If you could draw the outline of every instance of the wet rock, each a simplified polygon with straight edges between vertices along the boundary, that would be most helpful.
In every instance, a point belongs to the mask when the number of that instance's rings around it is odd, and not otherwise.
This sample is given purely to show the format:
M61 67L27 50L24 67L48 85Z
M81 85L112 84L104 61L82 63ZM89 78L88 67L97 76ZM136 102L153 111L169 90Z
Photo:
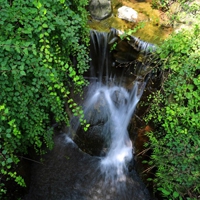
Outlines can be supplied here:
M102 174L100 164L101 159L99 157L91 156L79 150L78 146L70 139L66 135L62 135L55 139L55 146L53 150L43 157L44 162L40 164L35 163L32 169L32 179L29 193L25 196L24 200L60 200L64 199L71 200L104 200L108 199L113 200L151 200L148 191L140 179L135 171L129 172L126 173L124 178L118 180L112 181L108 179L105 179L105 174Z
M118 17L122 19L126 20L130 22L136 22L138 17L138 13L133 9L129 7L125 6L123 6L119 8L118 11Z
M124 39L128 39L126 41L129 45L133 47L133 49L140 53L145 54L147 54L151 52L154 52L156 49L157 48L156 45L153 44L139 39L139 38L136 37L131 35L126 35L128 36ZM117 30L117 34L119 37L123 35L124 33L123 31Z
M91 0L89 4L89 11L92 17L97 20L102 20L110 16L112 12L111 3L111 1L109 0Z
M106 104L105 100L102 95L102 97L93 105L91 105L90 109L85 111L85 118L90 125L87 132L86 133L80 125L76 131L76 134L74 138L74 141L78 144L79 148L83 150L85 152L91 155L99 156L106 153L106 149L110 140L109 135L110 137L109 117L110 114L108 109L106 109Z
M90 56L92 59L90 65L90 74L85 75L91 78L92 77L96 77L100 79L104 76L109 76L113 74L124 74L122 67L123 68L130 67L132 72L134 69L134 74L138 72L140 73L140 69L142 69L144 63L142 64L143 60L152 52L156 50L156 45L143 41L136 37L129 35L127 35L122 31L112 28L111 28L109 33L100 32L93 30L90 31L91 40L90 45ZM128 70L123 70L126 71Z

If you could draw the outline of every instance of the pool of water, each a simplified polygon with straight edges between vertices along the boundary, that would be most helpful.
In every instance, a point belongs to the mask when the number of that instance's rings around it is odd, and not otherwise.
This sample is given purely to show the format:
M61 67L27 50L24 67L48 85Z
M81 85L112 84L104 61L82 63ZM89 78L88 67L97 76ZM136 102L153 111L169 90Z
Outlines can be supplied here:
M113 14L108 18L100 21L92 19L89 19L88 23L91 29L93 29L104 32L109 32L111 27L124 31L128 30L129 29L133 29L137 26L140 26L142 23L144 27L140 29L133 35L145 41L157 44L159 44L165 39L172 33L173 29L166 24L168 24L167 20L167 16L162 12L153 8L150 0L144 1L146 0L127 0L129 1L123 0L111 0L112 4ZM137 23L129 22L126 21L118 18L117 15L117 11L119 7L124 6L122 5L128 6L132 8L138 12L138 18Z

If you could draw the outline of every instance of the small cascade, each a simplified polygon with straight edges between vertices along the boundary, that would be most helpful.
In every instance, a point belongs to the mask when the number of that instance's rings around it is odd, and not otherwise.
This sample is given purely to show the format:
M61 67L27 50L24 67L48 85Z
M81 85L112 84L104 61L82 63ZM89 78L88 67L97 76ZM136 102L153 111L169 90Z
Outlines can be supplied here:
M108 44L108 33L102 32L98 32L94 30L91 30L90 33L90 57L92 58L90 64L90 72L89 76L92 77L97 77L101 83L102 79L102 77L107 75L111 72L107 71L110 69L104 66L109 66L111 61L110 57L111 55L109 51Z
M153 52L158 48L155 45L148 42L143 41L136 37L132 36L130 36L130 40L128 42L131 46L139 52L143 53L144 55L148 55L148 54Z
M134 74L134 76L143 76L148 74L152 69L152 65L151 67L153 57L153 53L157 48L157 46L151 43L143 41L136 37L131 35L123 36L125 33L113 28L112 27L108 33L103 32L99 32L95 30L90 30L90 55L91 59L90 66L90 73L85 74L85 78L93 79L96 78L100 82L102 82L103 78L107 80L112 76L122 77L123 75L129 76L130 74Z
M102 83L97 82L92 84L93 85L89 88L89 92L86 103L84 104L85 108L85 115L89 117L89 114L93 108L98 107L99 102L103 103L103 107L104 111L101 110L101 113L96 117L101 118L100 114L107 112L108 117L108 121L103 126L104 133L101 133L107 143L108 143L106 152L104 152L105 156L101 157L100 168L102 173L105 177L105 181L115 184L122 181L125 181L128 170L128 165L133 159L134 148L130 139L129 134L127 129L132 116L135 110L136 106L140 99L142 94L145 87L145 83L141 83L136 81L133 86L132 90L129 91L122 86L117 85L113 84L106 85ZM91 118L87 118L88 121L95 120L94 115L90 115Z
M128 127L140 99L146 86L146 79L132 77L125 81L123 69L118 68L118 73L115 73L115 67L112 66L113 58L108 45L117 32L113 31L109 33L100 33L95 31L91 31L91 47L90 45L91 67L90 73L84 76L89 79L90 83L88 87L84 90L84 101L80 102L83 106L85 118L90 125L87 132L83 131L83 127L80 126L78 118L74 116L71 120L71 127L65 129L65 132L55 137L55 145L53 150L44 156L44 164L35 163L33 167L33 172L32 181L29 192L24 199L29 200L34 200L38 199L51 200L59 200L63 199L74 200L92 200L96 199L101 200L149 200L151 199L148 191L133 166L130 171L129 166L134 160L134 146L129 136Z
M121 68L121 74L116 78L112 78L113 69L112 65L113 59L111 51L110 53L109 43L115 41L118 36L118 33L116 29L112 29L109 33L98 32L94 30L90 31L91 42L90 46L91 66L90 77L93 81L89 87L84 106L84 113L88 122L93 126L99 121L103 122L100 134L92 130L92 134L99 134L103 139L102 152L97 154L101 156L100 168L102 173L105 177L106 182L118 183L118 181L125 181L129 163L134 160L133 153L134 155L134 148L129 137L128 126L146 85L146 81L141 82L137 81L137 77L133 80L131 89L127 90L123 84L123 71ZM143 54L144 51L149 52L149 48L155 49L154 45L142 41L134 37L130 41L134 41L134 45L137 45L137 52L139 47ZM138 65L138 67L143 69L147 66ZM131 57L136 60L135 56ZM81 137L82 132L78 137ZM130 44L127 43L131 48Z
M127 130L129 123L138 102L144 89L144 83L141 87L141 91L139 91L139 82L136 82L130 94L125 88L121 87L106 88L103 93L104 93L105 97L110 113L111 143L107 155L102 159L101 163L102 171L105 172L109 176L114 177L116 174L118 179L124 177L124 172L127 171L127 165L133 158L133 153L134 149ZM115 96L113 100L113 95ZM117 98L117 101L114 100ZM115 170L114 172L113 167Z

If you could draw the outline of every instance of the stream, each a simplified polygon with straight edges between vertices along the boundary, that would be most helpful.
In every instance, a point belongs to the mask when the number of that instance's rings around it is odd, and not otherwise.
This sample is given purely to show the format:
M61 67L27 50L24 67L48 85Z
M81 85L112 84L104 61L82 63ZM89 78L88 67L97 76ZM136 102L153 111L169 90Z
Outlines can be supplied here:
M85 118L90 125L87 132L84 132L76 117L72 117L70 127L58 132L54 138L55 144L54 149L42 157L43 162L32 164L32 174L30 187L28 193L24 198L26 200L124 200L148 200L153 199L138 173L136 169L135 146L135 133L131 132L130 125L132 122L140 100L146 88L150 76L151 67L147 58L150 54L143 54L142 61L141 60L140 50L135 50L129 41L128 45L130 56L129 58L126 50L124 60L119 61L123 54L119 48L112 52L110 50L109 42L118 37L115 30L100 32L91 30L90 35L90 58L91 56L90 70L84 77L89 80L89 85L84 91L84 99L79 102L83 106ZM132 38L135 46L135 41L139 42L144 51L152 44L139 39ZM95 23L100 23L90 20L90 27L96 27ZM126 67L119 67L125 62ZM127 65L126 63L134 63L134 65ZM102 21L103 26L108 22ZM134 2L138 4L143 2ZM138 62L138 57L141 62Z
M118 68L119 72L110 64L114 62L108 47L108 42L111 36L114 37L113 32L107 34L99 32L91 32L91 58L92 58L90 74L88 78L90 82L84 93L84 101L80 102L84 109L85 118L90 125L87 132L83 131L78 119L74 116L71 120L71 127L59 132L55 137L55 145L54 149L42 157L43 162L41 164L35 163L32 167L32 177L29 191L25 198L27 200L92 200L96 199L101 200L151 200L149 192L136 171L135 164L135 148L129 134L128 127L133 116L138 103L148 82L148 78L141 79L141 74L149 68L143 64L137 66L137 76L125 72L126 68Z

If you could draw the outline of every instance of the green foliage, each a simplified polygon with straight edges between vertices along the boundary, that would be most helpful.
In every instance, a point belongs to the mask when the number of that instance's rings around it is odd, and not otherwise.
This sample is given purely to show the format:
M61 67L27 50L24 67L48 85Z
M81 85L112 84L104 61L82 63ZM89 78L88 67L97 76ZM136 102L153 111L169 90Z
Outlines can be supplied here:
M144 28L145 24L145 22L139 22L136 27L133 28L135 29L129 29L124 31L124 33L120 35L120 39L123 40L125 39L130 40L129 36L130 38L131 34L132 36L134 32L135 33L139 30L143 28Z
M157 91L149 99L151 107L146 119L153 122L155 126L155 131L148 134L150 140L149 145L153 152L151 156L150 164L155 165L157 169L154 180L157 190L161 191L164 197L168 199L198 199L200 192L200 107L200 27L196 25L193 30L181 32L173 36L165 42L157 52L162 62L163 76L163 82L161 90Z
M171 5L175 3L179 3L177 4L184 7L187 2L192 2L189 0L152 0L152 7L155 9L159 9L164 11L168 11L169 10Z
M172 0L152 0L152 7L155 9L160 9L165 11L168 10L170 5L175 1Z
M119 36L121 40L125 40L125 39L129 41L130 40L130 36L131 36L139 30L143 28L144 28L145 24L145 22L140 22L133 28L135 29L130 29L126 30L120 35ZM118 44L118 41L115 41L112 45L110 49L110 51L112 51L116 49Z
M199 10L200 10L200 5L197 1L193 0L152 0L152 6L154 9L158 9L163 11L167 13L169 18L171 22L170 23L176 22L180 22L180 18L184 18L184 22L188 24L187 19L191 17L191 14L196 15L195 18L197 18ZM189 13L190 17L186 17Z
M86 119L84 119L84 112L81 106L77 106L79 105L73 101L75 100L71 99L70 99L66 102L69 104L69 108L72 110L73 116L76 116L74 117L78 116L79 118L80 123L83 127L84 131L87 131L90 125L89 123L88 125Z
M41 146L45 143L47 147L51 148L53 144L52 138L53 130L50 126L53 120L59 123L69 123L65 108L66 104L72 105L69 101L71 88L73 87L74 91L81 94L82 88L86 83L83 77L83 73L88 69L88 54L89 32L87 26L87 13L84 7L87 5L87 0L75 0L71 1L59 0L54 1L48 0L37 0L23 1L19 0L9 1L0 0L0 89L1 93L0 98L0 168L1 174L0 178L2 182L12 179L13 179L22 186L26 186L23 180L14 170L13 166L18 164L19 160L19 155L27 153L28 146L34 147L38 153L41 152ZM73 113L79 115L81 110L76 104ZM6 191L1 182L0 195ZM84 126L86 123L83 119L83 114L81 113L81 122Z

